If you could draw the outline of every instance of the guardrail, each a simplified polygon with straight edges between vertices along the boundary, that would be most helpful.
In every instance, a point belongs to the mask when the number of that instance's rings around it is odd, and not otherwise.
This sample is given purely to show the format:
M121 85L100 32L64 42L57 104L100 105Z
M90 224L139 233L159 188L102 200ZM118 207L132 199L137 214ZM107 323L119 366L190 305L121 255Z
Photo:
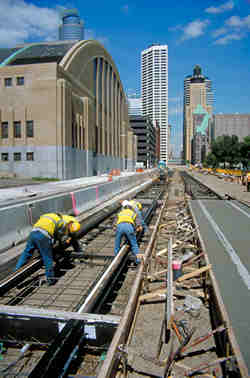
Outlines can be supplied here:
M144 182L150 178L154 178L157 174L157 170L154 171L139 173L129 176L117 176L111 181L88 188L80 189L64 194L54 194L48 198L35 199L25 203L7 206L0 209L1 220L0 227L0 239L1 241L0 252L5 250L10 247L18 244L27 238L32 228L32 226L39 218L42 214L50 212L63 212L77 216L80 213L91 209L98 205L105 200L109 200L114 196Z

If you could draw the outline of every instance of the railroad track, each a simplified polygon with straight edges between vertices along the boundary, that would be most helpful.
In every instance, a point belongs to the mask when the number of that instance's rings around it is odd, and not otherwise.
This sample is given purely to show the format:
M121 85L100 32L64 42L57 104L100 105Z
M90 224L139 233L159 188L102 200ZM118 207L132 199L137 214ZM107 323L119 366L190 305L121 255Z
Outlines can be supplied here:
M83 231L80 241L84 249L84 254L80 255L70 250L58 255L55 271L58 280L55 286L47 287L44 283L44 272L40 258L36 258L29 264L0 282L1 330L0 343L2 350L2 358L0 372L0 376L13 377L27 376L32 377L63 377L72 374L96 375L101 358L106 352L127 305L131 288L137 273L136 269L132 268L129 258L129 247L124 243L117 257L113 256L114 242L114 232L112 226L117 206L109 209L104 209L89 220L83 218ZM157 209L165 189L164 185L154 184L150 191L141 192L137 197L143 204L145 218L148 224L155 224L157 217ZM148 245L150 235L137 235L140 240L140 249L143 254Z
M185 192L189 195L190 195L192 199L224 199L226 198L220 195L204 184L201 183L193 177L188 174L187 172L183 171L182 170L181 175L183 179L185 187Z
M185 192L192 198L190 199L205 199L205 200L209 199L213 200L217 199L220 200L224 200L235 201L244 206L246 209L250 207L250 202L241 200L226 193L225 194L224 196L214 191L206 185L202 183L198 180L192 176L187 173L187 172L182 170L181 175L183 179L185 188Z

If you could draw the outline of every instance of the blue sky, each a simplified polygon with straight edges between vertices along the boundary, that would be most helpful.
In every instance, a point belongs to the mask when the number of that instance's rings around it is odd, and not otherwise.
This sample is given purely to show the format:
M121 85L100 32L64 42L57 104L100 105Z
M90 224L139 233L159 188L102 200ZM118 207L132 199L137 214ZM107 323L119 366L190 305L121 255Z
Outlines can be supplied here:
M202 68L203 74L209 77L212 81L215 95L214 113L250 113L250 0L201 0L163 1L131 0L88 1L76 0L72 1L56 0L0 0L0 47L14 46L18 43L51 40L58 39L59 11L64 8L77 8L85 24L85 38L97 39L102 43L111 55L119 71L126 92L140 92L140 52L153 43L168 44L169 50L169 122L173 127L173 144L181 144L183 81L185 76L192 73L195 64L199 64Z

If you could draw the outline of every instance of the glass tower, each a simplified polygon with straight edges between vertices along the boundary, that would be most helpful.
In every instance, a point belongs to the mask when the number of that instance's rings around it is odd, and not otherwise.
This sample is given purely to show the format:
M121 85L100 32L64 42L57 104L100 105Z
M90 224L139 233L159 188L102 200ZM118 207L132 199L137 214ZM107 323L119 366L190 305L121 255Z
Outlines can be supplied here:
M191 162L192 160L192 141L195 133L193 115L197 106L201 106L211 117L212 113L214 97L211 80L207 76L202 75L202 71L200 65L196 65L193 70L193 75L188 75L184 80L184 98L183 121L183 138L184 160Z
M83 40L84 38L84 25L82 20L81 20L78 12L77 9L70 9L62 12L61 17L61 24L59 27L59 40Z

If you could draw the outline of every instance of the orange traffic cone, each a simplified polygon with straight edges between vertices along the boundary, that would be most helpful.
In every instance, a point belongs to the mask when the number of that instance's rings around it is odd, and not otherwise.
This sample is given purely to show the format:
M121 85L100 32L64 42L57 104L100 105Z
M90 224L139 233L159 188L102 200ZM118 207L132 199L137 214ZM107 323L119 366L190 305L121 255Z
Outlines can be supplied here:
M108 180L109 182L112 181L112 171L111 171L108 176Z

